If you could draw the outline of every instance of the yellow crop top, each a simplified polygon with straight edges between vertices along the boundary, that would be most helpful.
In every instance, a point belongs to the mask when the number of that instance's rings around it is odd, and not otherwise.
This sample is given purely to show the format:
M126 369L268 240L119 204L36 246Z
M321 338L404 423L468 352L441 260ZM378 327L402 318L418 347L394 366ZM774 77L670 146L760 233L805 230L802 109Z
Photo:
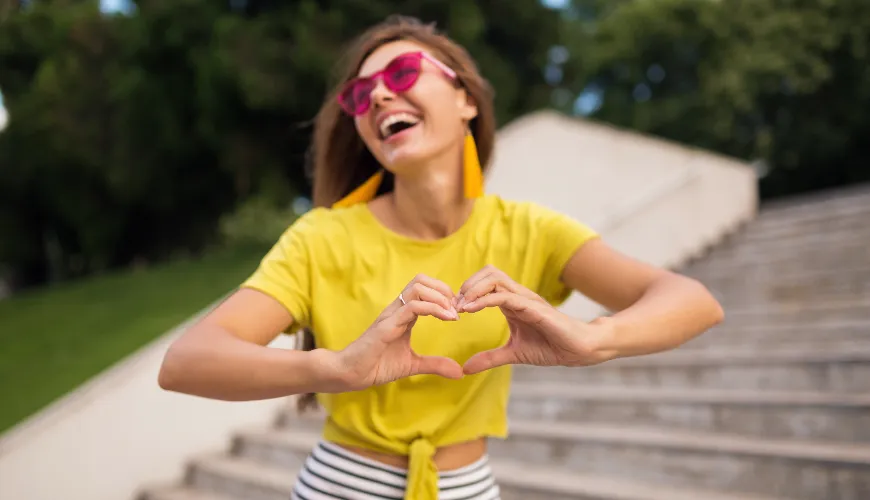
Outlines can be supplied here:
M241 285L259 290L282 302L295 320L288 334L303 326L312 328L318 347L340 351L361 334L419 272L440 279L456 291L468 277L490 263L555 305L562 303L571 292L559 279L565 263L580 246L597 235L592 229L564 215L531 202L512 202L490 194L478 199L467 222L455 233L436 241L422 241L400 235L383 226L364 203L339 209L315 208L302 216L288 228L251 277ZM431 458L436 448L485 436L502 437L507 436L507 408L511 371L507 365L455 381L434 375L418 375L357 392L317 395L328 416L323 433L324 440L389 453L409 455L407 498L430 500L437 498L437 471ZM411 346L418 354L449 356L462 365L474 353L503 345L509 334L506 321L497 307L472 314L463 314L457 322L443 322L431 317L420 317L412 332Z

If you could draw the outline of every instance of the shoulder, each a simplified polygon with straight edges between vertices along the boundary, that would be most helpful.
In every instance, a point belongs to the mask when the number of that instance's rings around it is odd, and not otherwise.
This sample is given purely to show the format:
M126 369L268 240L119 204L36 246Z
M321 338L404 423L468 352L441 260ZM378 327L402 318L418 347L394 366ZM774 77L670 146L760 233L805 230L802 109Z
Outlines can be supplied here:
M279 243L286 244L294 242L303 243L307 246L319 244L336 243L345 238L350 238L354 229L359 227L362 220L361 205L344 208L334 208L318 207L310 210L300 216L286 228L281 237Z
M585 227L584 223L565 213L537 202L522 200L507 199L497 195L491 194L484 199L484 205L490 217L499 218L513 226L524 225L540 230L545 230L554 224L559 225L565 224Z

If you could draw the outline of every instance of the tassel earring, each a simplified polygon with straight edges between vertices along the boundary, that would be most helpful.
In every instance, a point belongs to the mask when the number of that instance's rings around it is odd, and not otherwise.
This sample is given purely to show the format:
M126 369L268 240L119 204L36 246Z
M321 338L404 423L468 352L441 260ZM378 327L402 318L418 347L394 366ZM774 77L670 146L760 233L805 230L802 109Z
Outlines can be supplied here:
M476 145L474 138L471 132L467 130L465 138L463 164L464 186L465 198L477 198L483 195L483 176Z
M483 176L476 145L473 135L468 131L465 137L463 156L463 177L465 197L470 199L479 197L483 195ZM384 170L380 170L346 196L333 204L333 208L347 207L374 199L383 180Z
M333 204L332 207L335 208L348 207L355 204L369 201L375 198L379 187L383 179L383 170L380 170L346 196Z

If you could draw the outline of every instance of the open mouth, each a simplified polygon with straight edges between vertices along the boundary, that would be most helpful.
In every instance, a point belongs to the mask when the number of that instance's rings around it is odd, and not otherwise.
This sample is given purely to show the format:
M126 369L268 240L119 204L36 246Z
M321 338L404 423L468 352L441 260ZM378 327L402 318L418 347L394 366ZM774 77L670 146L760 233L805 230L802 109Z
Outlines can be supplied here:
M379 130L382 140L385 140L401 132L411 128L417 125L421 122L420 118L409 113L403 113L397 113L389 116L380 123Z

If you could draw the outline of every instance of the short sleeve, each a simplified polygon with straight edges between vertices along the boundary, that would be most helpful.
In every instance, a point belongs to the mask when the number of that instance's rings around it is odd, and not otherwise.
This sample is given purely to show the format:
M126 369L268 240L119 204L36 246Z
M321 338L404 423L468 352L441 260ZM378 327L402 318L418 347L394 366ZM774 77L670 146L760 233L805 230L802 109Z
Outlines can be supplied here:
M544 207L537 207L535 217L538 228L537 234L540 236L537 243L542 261L542 271L538 294L554 306L560 305L570 296L572 289L565 285L562 279L563 270L570 259L585 243L600 236L597 232L583 223L569 216Z
M279 301L289 312L293 318L293 323L287 333L292 333L303 327L310 326L311 310L311 278L312 274L311 243L310 239L315 228L318 209L313 209L298 219L287 228L276 243L263 258L258 267L250 277L241 284L239 288L248 288L260 291Z

